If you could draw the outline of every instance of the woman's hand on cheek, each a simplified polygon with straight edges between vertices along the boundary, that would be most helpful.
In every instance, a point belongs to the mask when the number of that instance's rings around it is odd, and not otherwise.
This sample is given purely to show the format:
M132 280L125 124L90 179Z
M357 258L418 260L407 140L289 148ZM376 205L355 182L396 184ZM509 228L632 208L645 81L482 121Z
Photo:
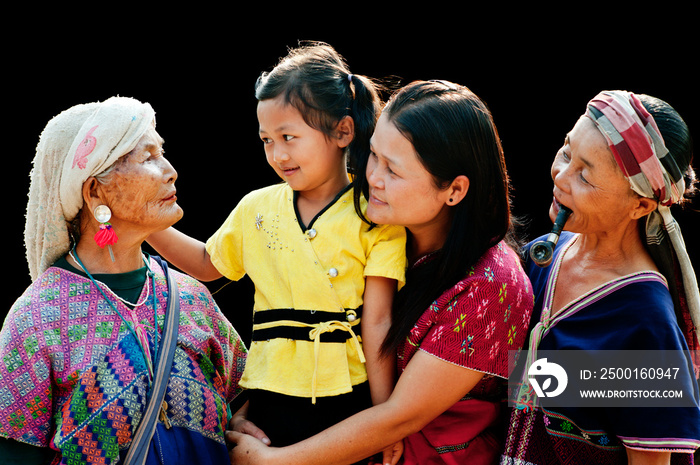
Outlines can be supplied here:
M234 431L226 431L226 440L229 445L234 447L229 451L230 460L232 465L262 465L270 463L268 458L272 450L269 446L265 445L262 441L250 435Z

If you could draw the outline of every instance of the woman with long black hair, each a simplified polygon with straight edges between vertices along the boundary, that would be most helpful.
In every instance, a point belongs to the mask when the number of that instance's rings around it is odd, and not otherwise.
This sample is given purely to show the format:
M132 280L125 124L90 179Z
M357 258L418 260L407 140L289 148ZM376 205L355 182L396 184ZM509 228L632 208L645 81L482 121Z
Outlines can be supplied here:
M509 374L508 351L520 349L524 341L533 303L531 288L514 248L510 246L512 224L510 212L509 185L500 141L491 115L485 104L467 88L445 81L414 82L396 93L384 109L371 140L372 151L365 170L366 178L357 180L368 198L367 217L376 224L397 224L407 227L407 254L410 264L405 285L397 295L392 324L383 347L386 357L396 357L400 378L389 400L357 414L307 440L284 448L267 447L253 436L231 431L228 438L236 444L231 453L233 463L348 464L371 455L404 438L404 464L446 463L495 464L501 451L504 386ZM383 463L397 463L397 454L391 457L385 452Z

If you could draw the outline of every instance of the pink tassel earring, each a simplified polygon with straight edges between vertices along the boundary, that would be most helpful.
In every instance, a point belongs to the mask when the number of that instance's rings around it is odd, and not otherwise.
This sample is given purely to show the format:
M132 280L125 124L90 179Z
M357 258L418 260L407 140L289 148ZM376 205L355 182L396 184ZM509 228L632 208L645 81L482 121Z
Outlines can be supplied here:
M108 222L111 217L111 211L107 205L98 205L93 212L95 218L100 224L98 232L95 234L94 239L97 244L102 248L107 246L113 263L115 260L111 245L117 242L118 238L111 224Z

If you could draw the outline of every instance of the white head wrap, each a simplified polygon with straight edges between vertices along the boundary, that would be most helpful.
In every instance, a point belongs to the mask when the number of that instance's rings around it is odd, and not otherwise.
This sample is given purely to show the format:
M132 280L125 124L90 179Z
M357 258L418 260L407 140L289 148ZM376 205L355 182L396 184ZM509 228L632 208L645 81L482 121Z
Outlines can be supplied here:
M42 133L37 147L30 179L30 187L25 226L25 242L30 273L33 281L59 258L68 252L70 245L68 223L76 217L83 205L82 186L89 177L97 175L109 168L122 156L130 152L154 122L155 112L149 104L125 97L112 97L105 101L77 105L59 114L50 121Z

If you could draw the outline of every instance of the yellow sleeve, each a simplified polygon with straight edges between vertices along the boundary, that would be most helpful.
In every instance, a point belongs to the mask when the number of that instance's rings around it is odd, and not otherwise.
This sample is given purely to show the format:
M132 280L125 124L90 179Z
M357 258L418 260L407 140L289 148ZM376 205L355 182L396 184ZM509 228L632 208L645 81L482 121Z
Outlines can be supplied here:
M400 289L405 282L405 274L407 265L406 252L406 232L404 227L392 225L377 225L372 230L375 236L367 257L367 261L364 270L364 276L375 276L384 277L397 280Z
M232 280L240 280L246 273L243 263L243 237L244 233L242 219L244 217L245 205L244 199L236 206L222 225L207 241L205 247L211 258L212 263L222 275Z

